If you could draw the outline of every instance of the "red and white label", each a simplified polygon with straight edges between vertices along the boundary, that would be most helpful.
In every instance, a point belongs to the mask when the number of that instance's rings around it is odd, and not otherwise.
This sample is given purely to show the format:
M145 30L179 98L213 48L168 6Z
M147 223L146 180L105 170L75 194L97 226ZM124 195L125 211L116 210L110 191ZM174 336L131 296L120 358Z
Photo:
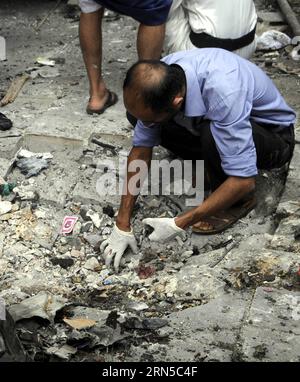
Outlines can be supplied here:
M68 234L72 232L76 223L78 219L78 217L72 216L65 216L64 219L63 224L61 229L61 233L64 234Z

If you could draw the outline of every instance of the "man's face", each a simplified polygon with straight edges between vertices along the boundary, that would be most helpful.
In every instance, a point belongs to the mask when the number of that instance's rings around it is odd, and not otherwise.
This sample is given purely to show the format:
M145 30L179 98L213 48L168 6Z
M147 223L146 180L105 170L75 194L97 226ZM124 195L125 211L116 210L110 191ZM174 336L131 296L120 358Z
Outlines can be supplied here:
M176 106L174 105L170 111L159 113L154 113L151 108L145 106L142 100L138 99L134 96L130 90L125 89L124 94L124 103L125 107L129 113L139 120L142 121L145 126L150 127L155 124L160 124L165 123L169 121L180 111L181 105Z

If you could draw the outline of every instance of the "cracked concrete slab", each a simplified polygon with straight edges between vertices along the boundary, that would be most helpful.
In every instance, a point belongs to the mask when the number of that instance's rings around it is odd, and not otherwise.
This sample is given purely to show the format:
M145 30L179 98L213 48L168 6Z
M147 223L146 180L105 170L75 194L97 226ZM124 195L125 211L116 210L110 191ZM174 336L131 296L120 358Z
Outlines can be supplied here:
M241 332L241 341L243 342L242 351L246 361L254 362L259 361L287 362L299 362L300 352L300 332L299 328L300 318L300 292L289 291L282 289L278 290L274 289L272 291L259 287L256 291L247 319L247 323L243 328Z

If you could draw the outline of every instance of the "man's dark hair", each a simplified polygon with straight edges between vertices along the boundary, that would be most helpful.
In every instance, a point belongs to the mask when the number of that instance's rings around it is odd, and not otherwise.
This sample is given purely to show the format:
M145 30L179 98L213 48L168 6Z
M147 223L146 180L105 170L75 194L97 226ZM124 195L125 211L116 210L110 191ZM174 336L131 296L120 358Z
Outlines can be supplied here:
M141 98L146 107L150 107L153 112L169 112L173 110L172 103L174 97L184 89L185 83L185 75L183 69L177 65L168 65L162 61L150 60L140 60L133 65L127 72L124 82L123 89L130 88L135 89L137 97Z

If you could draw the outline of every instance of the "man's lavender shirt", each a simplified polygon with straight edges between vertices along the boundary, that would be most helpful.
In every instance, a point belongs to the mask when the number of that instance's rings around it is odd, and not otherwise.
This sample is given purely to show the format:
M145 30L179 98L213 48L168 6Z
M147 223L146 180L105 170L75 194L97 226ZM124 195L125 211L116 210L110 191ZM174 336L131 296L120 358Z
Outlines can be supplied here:
M210 121L210 128L220 155L223 169L228 176L251 177L257 175L257 159L250 120L271 125L279 125L283 128L295 123L296 116L294 111L289 107L271 80L262 70L252 63L234 54L222 49L209 48L178 52L167 56L162 60L168 64L177 64L185 71L187 86L184 117L201 117ZM142 122L138 121L134 131L133 146L144 147L152 147L160 144L160 131L161 127L157 125L149 127L144 126Z

